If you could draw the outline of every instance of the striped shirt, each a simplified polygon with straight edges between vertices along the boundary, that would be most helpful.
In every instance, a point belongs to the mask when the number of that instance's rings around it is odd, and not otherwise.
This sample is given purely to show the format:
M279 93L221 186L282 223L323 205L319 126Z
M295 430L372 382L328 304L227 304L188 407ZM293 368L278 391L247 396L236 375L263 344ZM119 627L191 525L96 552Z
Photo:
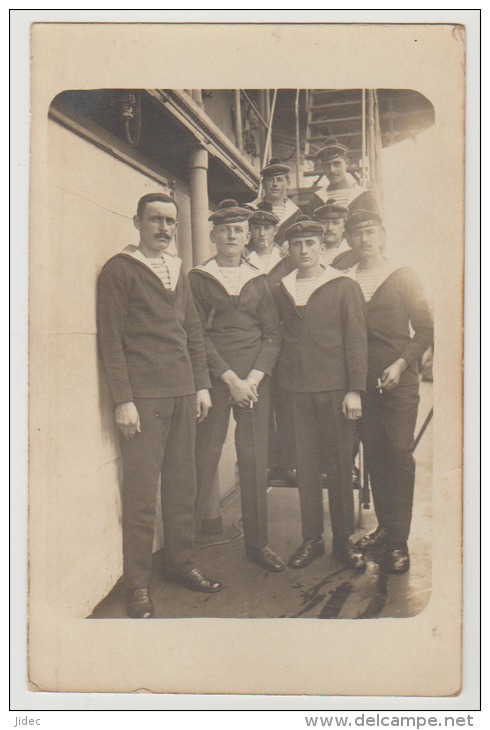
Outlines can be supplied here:
M359 284L364 296L366 302L370 301L372 297L383 277L383 268L362 269L356 268L356 279Z
M346 188L329 191L330 190L325 191L328 198L334 200L338 204L343 206L348 207L352 201L356 199L361 193L365 191L364 188L356 184L351 188Z
M275 205L272 206L273 213L276 215L280 222L281 222L283 217L285 213L285 208L286 202L284 199L281 204Z
M240 290L241 266L229 267L223 267L219 266L219 270L223 278L223 283L227 292L232 296L239 294Z
M169 270L167 265L163 258L148 258L148 262L162 282L166 290L171 290L171 284Z
M309 278L296 278L295 287L295 304L298 306L302 306L306 305L311 295L319 286L318 277L313 277Z

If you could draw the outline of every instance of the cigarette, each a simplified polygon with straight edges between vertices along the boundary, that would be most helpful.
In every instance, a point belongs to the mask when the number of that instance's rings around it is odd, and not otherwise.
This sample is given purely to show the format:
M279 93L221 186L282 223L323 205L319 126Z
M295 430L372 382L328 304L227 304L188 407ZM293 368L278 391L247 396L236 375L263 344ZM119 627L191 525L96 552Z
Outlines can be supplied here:
M377 385L376 387L381 395L383 392L383 390L381 380L379 377L377 380Z

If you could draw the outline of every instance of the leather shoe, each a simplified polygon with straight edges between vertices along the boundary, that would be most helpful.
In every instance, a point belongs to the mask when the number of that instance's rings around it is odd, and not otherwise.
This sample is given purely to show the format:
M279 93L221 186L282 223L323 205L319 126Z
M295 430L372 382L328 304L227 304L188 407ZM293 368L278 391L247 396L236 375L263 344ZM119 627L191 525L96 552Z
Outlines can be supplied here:
M400 574L408 571L410 567L410 559L407 545L399 545L387 550L387 558L386 562L388 573Z
M317 537L315 538L309 538L304 540L301 545L291 556L288 562L288 566L292 568L304 568L311 564L315 558L324 554L325 550L323 539L322 537Z
M247 557L259 565L273 572L280 572L284 570L285 566L283 561L273 550L266 546L261 548L246 546L246 553Z
M359 571L364 570L366 566L364 556L361 550L350 542L347 538L346 540L334 541L333 546L333 554L341 560L346 566Z
M362 550L369 550L377 548L383 546L386 542L388 537L388 533L387 529L382 527L378 526L374 531L365 535L358 540L355 545Z
M195 567L189 570L170 574L170 578L191 590L207 593L216 593L223 589L223 585L217 581L208 578L201 572L199 568Z
M145 586L146 587L139 587L127 593L127 613L132 618L141 618L146 619L153 618L155 614L154 607L150 595L149 587Z

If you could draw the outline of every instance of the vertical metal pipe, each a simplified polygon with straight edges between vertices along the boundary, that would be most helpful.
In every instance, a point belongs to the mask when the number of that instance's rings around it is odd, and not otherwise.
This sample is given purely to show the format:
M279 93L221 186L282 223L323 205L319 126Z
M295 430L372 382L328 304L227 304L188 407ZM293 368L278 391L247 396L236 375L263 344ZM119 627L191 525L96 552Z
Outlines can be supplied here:
M368 111L367 115L368 133L368 145L369 167L369 182L376 182L376 163L375 140L375 131L374 108L374 91L371 89L368 90Z
M203 107L202 89L193 89L192 92L192 97L195 102L201 107Z
M273 99L272 106L269 111L268 118L267 116L268 126L267 133L262 159L262 169L267 163L269 152L269 147L271 143L272 130L273 118L277 95L277 89L275 89ZM262 177L259 185L258 196L260 197L263 193L263 184ZM267 99L269 99L269 92L267 89Z
M300 89L297 89L296 93L295 104L295 131L296 153L296 187L299 189L301 185L300 160L300 137L299 114L299 101Z
M270 92L267 88L267 90L264 90L265 100L265 113L264 117L267 122L269 122L270 118L271 109L270 102Z
M275 107L277 96L277 89L275 89L269 118L268 121L269 125L268 127L265 148L262 163L263 168L266 164L269 153L269 148L271 145L271 141L273 120Z
M198 265L210 257L211 253L208 218L209 214L209 206L207 180L208 162L208 153L206 149L198 144L190 148L188 156L192 239L193 264ZM216 474L203 517L210 516L219 519L220 511L220 492L218 475Z
M366 98L365 89L362 89L362 126L361 143L362 151L361 149L362 161L362 185L365 186L366 182L366 124L365 126L366 118Z
M375 144L376 166L376 192L381 211L383 207L383 186L382 163L382 143L379 113L379 104L376 90L373 90L374 117L375 131Z
M266 97L266 90L259 90L259 102L258 104L260 113L264 121L268 122L267 112ZM265 130L263 124L258 124L259 133L260 159L264 153L265 143Z
M207 185L208 153L206 149L198 144L189 149L188 160L191 218L193 264L198 265L210 257L210 245L208 220L209 210L208 194Z
M241 105L240 90L235 88L234 93L235 121L235 130L236 144L240 153L243 154L243 133L242 126Z

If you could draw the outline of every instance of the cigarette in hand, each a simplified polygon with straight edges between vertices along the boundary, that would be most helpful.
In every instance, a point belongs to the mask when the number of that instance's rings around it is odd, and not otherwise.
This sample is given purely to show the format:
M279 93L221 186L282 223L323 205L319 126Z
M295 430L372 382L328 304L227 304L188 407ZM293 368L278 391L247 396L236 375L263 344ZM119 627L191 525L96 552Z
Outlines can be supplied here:
M379 377L377 380L377 384L376 388L379 392L381 394L383 393L383 389L382 385L381 380Z

